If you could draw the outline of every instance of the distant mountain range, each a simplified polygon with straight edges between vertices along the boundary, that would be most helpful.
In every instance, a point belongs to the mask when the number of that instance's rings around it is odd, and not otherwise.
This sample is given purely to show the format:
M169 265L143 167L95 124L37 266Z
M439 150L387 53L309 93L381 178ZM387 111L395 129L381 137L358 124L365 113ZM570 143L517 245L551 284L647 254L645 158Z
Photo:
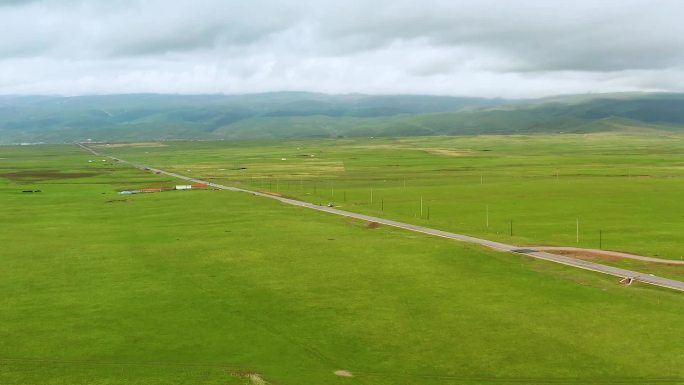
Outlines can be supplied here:
M53 96L0 96L0 144L31 142L63 143L91 139L95 141L137 141L191 139L236 139L326 137L502 134L622 131L671 131L684 132L684 94L663 94L629 93L567 96L528 100L512 100L420 95L331 95L301 92L279 92L273 93L238 95L175 95L141 94L67 97Z

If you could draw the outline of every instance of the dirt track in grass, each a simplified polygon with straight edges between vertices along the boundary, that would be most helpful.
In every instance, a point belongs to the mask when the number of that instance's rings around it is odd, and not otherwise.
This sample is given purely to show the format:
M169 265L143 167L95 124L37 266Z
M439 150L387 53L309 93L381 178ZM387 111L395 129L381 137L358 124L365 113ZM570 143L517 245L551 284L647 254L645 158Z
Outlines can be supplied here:
M625 258L648 262L672 265L684 265L684 261L664 259L644 256L621 252L595 249L588 249L572 247L541 246L541 247L532 246L531 249L535 249L541 251L554 251L560 254L581 258L604 260L616 260Z

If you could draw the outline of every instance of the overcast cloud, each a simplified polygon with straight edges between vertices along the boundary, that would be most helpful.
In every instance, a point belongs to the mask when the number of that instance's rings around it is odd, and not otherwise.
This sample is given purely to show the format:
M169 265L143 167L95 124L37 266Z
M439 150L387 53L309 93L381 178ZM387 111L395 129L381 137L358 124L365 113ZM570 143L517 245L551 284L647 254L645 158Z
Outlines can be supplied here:
M413 0L109 0L0 0L0 94L81 94L149 92L172 93L246 93L282 90L303 90L336 93L412 93L504 97L528 97L567 93L630 91L684 91L684 0Z

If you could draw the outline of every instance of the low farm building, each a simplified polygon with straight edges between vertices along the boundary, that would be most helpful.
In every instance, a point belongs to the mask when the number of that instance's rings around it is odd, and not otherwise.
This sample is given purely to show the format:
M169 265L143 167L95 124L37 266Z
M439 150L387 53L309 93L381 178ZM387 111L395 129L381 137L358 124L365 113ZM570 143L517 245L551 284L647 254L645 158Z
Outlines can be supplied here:
M176 185L175 188L175 190L187 190L192 188L192 186L190 185Z
M208 188L209 186L208 184L204 183L195 183L191 185L193 189L194 188Z

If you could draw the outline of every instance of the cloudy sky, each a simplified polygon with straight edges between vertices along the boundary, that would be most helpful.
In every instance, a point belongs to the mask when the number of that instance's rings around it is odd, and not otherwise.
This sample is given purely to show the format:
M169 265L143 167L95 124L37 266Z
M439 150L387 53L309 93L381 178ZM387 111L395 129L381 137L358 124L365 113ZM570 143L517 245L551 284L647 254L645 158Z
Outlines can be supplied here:
M336 93L411 93L507 97L527 97L573 93L627 91L684 91L684 0L251 0L0 0L0 94L62 94L66 95L147 92L174 93L247 93L281 90L303 90Z

